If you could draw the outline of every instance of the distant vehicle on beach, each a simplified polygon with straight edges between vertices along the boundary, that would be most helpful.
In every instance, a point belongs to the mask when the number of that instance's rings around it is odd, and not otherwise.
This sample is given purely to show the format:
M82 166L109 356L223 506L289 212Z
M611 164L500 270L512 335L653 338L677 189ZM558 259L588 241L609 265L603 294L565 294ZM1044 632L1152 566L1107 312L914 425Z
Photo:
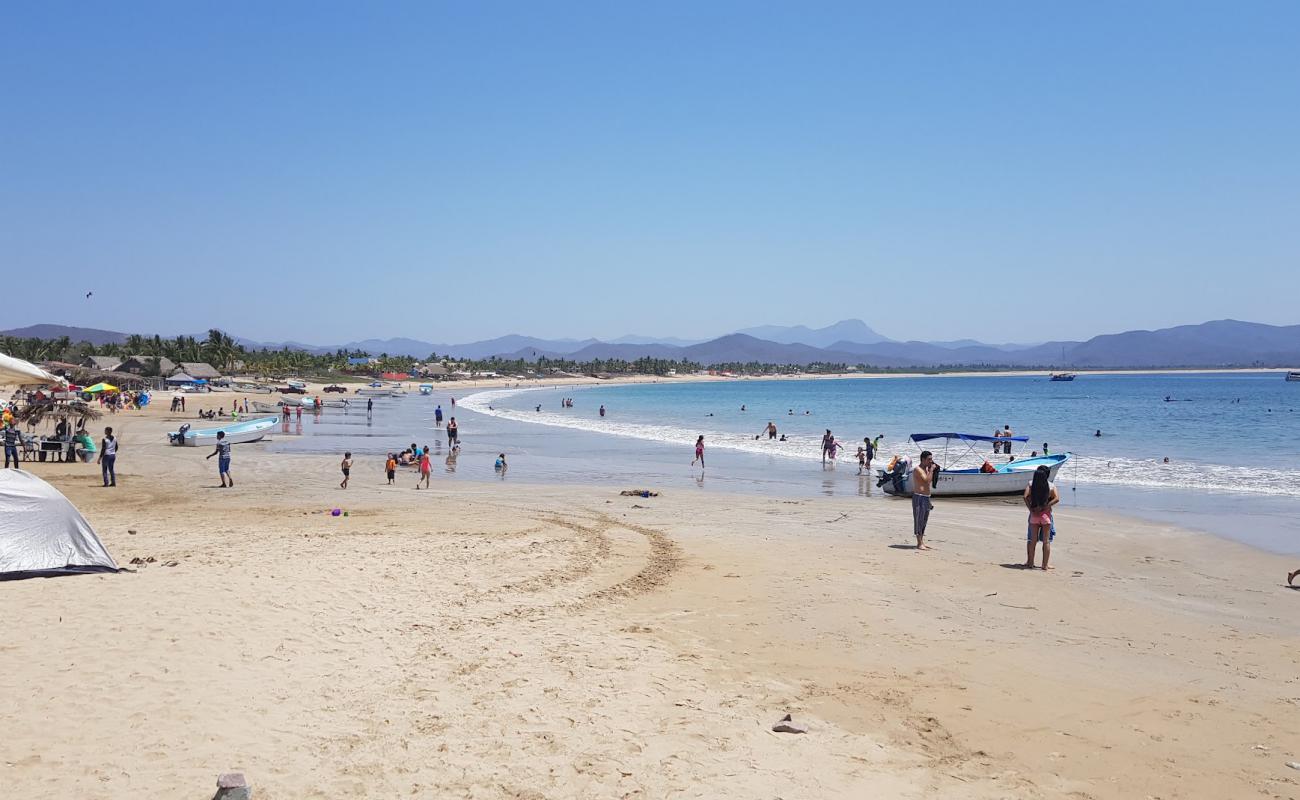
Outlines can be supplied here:
M323 391L327 393L346 393L347 389L343 387L336 384L331 384L333 385L326 386Z
M290 386L280 387L278 391L282 394L305 394L306 392L304 388L300 388L296 386L288 385Z

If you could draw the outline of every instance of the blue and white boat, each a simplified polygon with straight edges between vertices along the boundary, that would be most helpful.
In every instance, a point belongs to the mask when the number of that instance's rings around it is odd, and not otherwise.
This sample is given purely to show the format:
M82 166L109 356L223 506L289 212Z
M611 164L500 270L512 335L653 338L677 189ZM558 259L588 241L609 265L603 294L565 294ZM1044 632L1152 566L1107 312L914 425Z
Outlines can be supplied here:
M432 384L426 383L421 383L418 388L421 395L431 395L434 388Z
M986 460L978 466L967 468L952 468L954 464L969 460L977 445L987 443L1028 442L1028 436L998 437L959 433L927 433L911 435L910 439L919 446L923 442L943 440L943 453L936 453L935 460L944 468L938 474L932 488L932 496L988 496L1021 494L1028 485L1038 466L1049 467L1049 477L1054 480L1059 470L1070 458L1069 453L1027 457L996 464ZM887 494L910 496L912 492L912 476L910 471L882 469L877 470L880 485ZM949 460L950 445L954 442L964 443L966 447L955 459ZM913 459L911 466L915 468L917 459Z
M170 444L190 447L214 446L217 440L216 436L218 432L225 432L224 441L232 444L258 441L270 434L279 422L278 417L264 417L255 419L231 423L220 427L191 430L186 426L180 431L168 434Z

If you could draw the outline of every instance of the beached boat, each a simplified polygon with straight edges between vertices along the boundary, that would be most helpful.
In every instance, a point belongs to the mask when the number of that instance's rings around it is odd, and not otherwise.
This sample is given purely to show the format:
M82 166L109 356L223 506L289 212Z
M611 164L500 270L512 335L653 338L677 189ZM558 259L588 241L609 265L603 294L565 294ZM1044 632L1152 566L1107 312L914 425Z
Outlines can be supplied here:
M278 423L278 417L262 417L256 419L231 423L220 427L195 430L186 429L182 432L168 433L169 443L179 446L215 446L217 433L225 431L224 441L232 444L258 441L270 434Z
M976 446L983 443L1015 441L1027 442L1029 437L996 437L957 433L939 433L935 434L913 434L910 438L915 444L940 439L945 444L944 453L935 457L944 468L936 477L932 490L932 496L987 496L1020 494L1028 486L1037 467L1048 466L1053 481L1060 468L1071 456L1067 453L1021 458L1006 463L990 464L992 471L985 471L982 465L970 468L951 468L973 454ZM879 484L887 494L910 496L912 489L912 477L910 472L904 475L882 468L877 471ZM947 454L948 446L952 441L967 444L966 450L950 462Z
M1285 380L1288 382L1300 382L1300 371L1291 371L1287 373Z
M286 380L286 385L291 388L300 389L305 391L307 389L307 385L305 382L298 380L291 380Z
M1073 381L1076 377L1076 373L1063 372L1059 373L1051 373L1050 380L1054 382L1063 381Z
M356 394L363 397L377 398L388 397L398 397L405 396L406 392L401 390L396 390L389 388L361 388L356 390Z
M432 394L433 388L432 384L424 383L426 384L420 384L418 388L421 395L427 396Z

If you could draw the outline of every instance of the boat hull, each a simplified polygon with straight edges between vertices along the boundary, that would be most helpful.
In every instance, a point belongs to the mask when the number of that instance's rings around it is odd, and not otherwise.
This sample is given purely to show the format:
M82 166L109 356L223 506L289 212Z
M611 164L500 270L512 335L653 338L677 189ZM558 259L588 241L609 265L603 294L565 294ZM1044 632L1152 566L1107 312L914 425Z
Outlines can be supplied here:
M1285 379L1288 382L1300 382L1300 372L1289 372Z
M279 420L273 416L231 424L223 427L187 431L180 443L172 439L172 443L191 447L214 446L217 440L216 433L223 431L227 434L223 440L231 444L245 443L258 441L271 434ZM175 433L168 436L174 437Z
M1029 484L1038 465L1047 465L1050 471L1049 478L1054 480L1060 468L1069 458L1069 453L1056 456L1029 458L999 466L1001 471L993 473L983 473L976 470L960 470L939 472L931 493L934 497L953 496L1001 496L1021 494ZM887 494L905 496L912 495L912 477L909 473L902 485L902 491L896 490L891 480L886 482L882 488ZM883 479L887 474L886 470L879 469L876 476Z

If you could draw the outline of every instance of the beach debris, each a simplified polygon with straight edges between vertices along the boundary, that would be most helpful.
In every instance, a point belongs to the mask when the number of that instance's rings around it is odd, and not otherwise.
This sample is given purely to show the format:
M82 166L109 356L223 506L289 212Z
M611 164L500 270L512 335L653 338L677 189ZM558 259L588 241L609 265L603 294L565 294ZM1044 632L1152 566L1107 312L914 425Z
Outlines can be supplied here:
M659 492L645 489L630 489L619 492L621 496L638 497L646 498L659 496Z
M134 529L128 529L128 535L136 535L138 530Z
M338 517L342 515L342 510L338 508L335 508L330 512L333 517Z
M223 773L218 776L217 784L218 788L212 800L252 800L252 788L247 782L243 773Z
M161 564L166 567L175 567L179 565L179 562L175 560L170 560Z
M773 732L781 733L802 734L807 733L807 728L793 722L791 714L786 713L772 728Z
M1286 766L1292 769L1296 770L1300 770L1300 762L1294 761L1287 761Z
M135 565L145 565L151 563L155 563L157 559L153 556L143 557L133 557L129 563Z

